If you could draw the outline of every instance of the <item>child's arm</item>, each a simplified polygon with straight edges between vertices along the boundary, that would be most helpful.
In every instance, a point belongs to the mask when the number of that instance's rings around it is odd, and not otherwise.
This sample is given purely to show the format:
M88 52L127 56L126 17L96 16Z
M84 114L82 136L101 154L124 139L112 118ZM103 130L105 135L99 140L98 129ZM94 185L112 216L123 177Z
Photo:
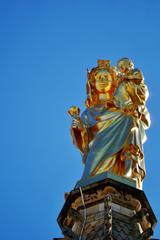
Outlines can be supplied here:
M144 82L144 77L142 72L138 69L135 69L133 70L128 74L124 76L126 79L126 80L130 80L134 82L134 83L138 85Z

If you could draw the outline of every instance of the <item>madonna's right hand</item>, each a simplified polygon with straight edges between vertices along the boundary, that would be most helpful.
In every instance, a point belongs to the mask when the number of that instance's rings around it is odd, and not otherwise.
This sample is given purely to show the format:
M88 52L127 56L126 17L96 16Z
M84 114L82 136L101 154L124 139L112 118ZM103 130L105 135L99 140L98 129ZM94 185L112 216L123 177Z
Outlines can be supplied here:
M74 128L82 129L82 125L79 119L74 118L72 119L72 123L71 127Z

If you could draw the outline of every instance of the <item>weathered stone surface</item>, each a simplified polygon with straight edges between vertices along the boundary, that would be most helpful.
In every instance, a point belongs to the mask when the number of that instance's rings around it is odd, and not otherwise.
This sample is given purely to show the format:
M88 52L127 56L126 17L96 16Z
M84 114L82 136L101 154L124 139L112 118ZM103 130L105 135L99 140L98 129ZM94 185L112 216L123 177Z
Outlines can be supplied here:
M143 191L127 185L117 182L112 179L105 179L105 180L85 186L81 189L75 189L69 194L58 218L58 222L61 228L66 240L72 239L77 240L98 240L110 239L121 240L137 240L148 239L152 236L156 221L155 216L151 208ZM107 195L109 194L112 200L107 209L105 204Z

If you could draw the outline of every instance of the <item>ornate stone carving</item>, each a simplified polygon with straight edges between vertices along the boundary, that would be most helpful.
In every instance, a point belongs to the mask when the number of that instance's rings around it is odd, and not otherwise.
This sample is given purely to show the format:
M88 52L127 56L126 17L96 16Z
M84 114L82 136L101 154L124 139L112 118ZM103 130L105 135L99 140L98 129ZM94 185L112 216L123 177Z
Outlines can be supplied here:
M136 211L136 212L140 211L141 207L141 204L139 200L135 198L130 194L127 194L124 190L124 192L122 191L120 192L114 188L110 186L107 186L102 189L96 191L96 192L89 194L87 193L86 195L84 192L84 198L85 204L90 204L90 203L102 200L105 198L106 194L110 194L115 203L121 203L121 205L123 205L127 206L132 209ZM75 209L76 209L82 206L82 202L81 197L78 197L72 204L72 208Z
M128 240L127 236L133 236L129 239L134 240L140 240L145 239L145 236L149 236L149 234L152 234L152 230L156 221L155 217L143 192L143 191L137 189L115 181L111 179L106 179L98 183L94 183L82 189L76 189L70 192L68 196L64 207L58 219L59 224L65 236L71 239L75 239L81 236L81 240L101 240L108 239Z
M111 240L112 240L112 199L111 195L107 194L104 200L104 240L106 239Z

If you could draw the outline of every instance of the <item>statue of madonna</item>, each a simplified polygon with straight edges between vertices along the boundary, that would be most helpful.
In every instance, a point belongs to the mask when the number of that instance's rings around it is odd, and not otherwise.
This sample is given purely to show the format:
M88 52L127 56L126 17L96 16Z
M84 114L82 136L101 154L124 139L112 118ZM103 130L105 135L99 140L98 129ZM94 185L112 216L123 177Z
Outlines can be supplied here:
M146 86L144 83L144 78L142 72L138 69L134 68L133 62L127 58L123 58L118 61L118 70L114 67L110 66L110 60L98 60L98 66L88 71L87 92L86 108L83 113L79 117L80 109L74 106L70 108L69 113L72 117L71 134L73 142L81 152L83 156L83 162L85 165L82 179L84 179L108 171L114 174L135 180L138 186L140 187L146 173L144 160L143 145L146 139L145 130L149 127L150 123L149 114L145 105L148 95L148 91Z

